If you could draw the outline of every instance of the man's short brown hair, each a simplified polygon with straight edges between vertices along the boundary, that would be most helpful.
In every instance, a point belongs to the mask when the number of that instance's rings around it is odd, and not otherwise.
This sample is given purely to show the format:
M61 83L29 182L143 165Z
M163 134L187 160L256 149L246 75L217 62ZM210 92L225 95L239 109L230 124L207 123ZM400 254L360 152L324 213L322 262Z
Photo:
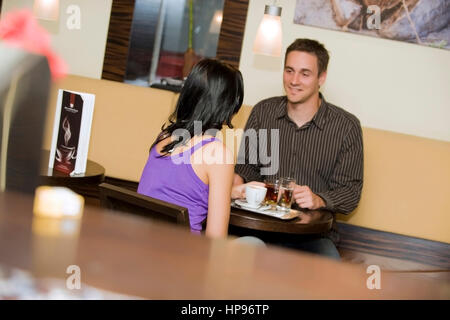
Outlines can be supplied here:
M324 46L324 45L315 40L303 38L297 39L287 48L285 56L285 62L286 64L287 55L292 51L300 51L309 53L313 54L317 57L318 63L318 75L322 75L322 72L326 71L328 66L329 56L328 52Z

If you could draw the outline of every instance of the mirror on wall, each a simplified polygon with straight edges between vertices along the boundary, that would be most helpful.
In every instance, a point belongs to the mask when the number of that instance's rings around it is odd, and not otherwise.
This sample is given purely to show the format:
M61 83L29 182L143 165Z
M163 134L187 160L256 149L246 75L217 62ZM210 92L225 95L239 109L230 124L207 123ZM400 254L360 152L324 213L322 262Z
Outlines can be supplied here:
M158 1L136 0L131 31L130 41L124 82L142 86L162 86L167 85L175 88L180 86L194 63L206 57L213 58L216 54L223 14L223 8L224 0L162 0Z
M215 57L238 67L239 63L248 6L248 0L113 0L102 75L103 79L118 81L140 86L161 88L179 92L184 79L194 64L201 59L207 57L211 58Z

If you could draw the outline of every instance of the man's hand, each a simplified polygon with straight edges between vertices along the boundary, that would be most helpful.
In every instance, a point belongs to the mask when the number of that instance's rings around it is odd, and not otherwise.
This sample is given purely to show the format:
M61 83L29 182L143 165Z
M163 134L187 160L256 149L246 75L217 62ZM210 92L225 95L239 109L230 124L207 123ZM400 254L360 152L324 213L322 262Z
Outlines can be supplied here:
M305 208L313 210L315 210L320 208L325 207L325 203L323 199L319 196L312 192L310 188L308 186L304 186L296 185L293 192L294 201L298 204L300 208Z
M231 198L234 199L243 199L246 197L245 190L246 186L249 185L253 185L265 187L265 184L261 182L253 181L243 184L235 185L233 185L232 189Z

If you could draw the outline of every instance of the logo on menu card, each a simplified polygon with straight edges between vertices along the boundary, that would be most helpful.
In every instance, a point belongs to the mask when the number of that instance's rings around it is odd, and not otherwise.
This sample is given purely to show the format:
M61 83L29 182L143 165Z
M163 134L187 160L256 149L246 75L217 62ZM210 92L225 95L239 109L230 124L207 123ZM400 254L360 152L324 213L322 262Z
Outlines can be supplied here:
M78 109L75 108L75 94L71 93L70 96L70 98L69 107L65 106L64 109L65 110L72 113L77 113L79 112Z

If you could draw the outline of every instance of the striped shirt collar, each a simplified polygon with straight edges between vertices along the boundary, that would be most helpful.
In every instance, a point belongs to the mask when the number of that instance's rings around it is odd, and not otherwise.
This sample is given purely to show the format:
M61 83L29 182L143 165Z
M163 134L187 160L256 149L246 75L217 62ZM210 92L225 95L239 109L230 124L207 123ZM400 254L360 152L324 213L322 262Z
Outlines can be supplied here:
M322 93L319 92L319 96L321 100L321 103L317 112L314 116L312 120L310 122L314 123L319 129L323 130L326 120L328 112L328 104L322 94ZM279 104L278 109L275 113L275 118L278 119L284 118L288 121L293 121L288 118L287 111L287 98L285 95Z

